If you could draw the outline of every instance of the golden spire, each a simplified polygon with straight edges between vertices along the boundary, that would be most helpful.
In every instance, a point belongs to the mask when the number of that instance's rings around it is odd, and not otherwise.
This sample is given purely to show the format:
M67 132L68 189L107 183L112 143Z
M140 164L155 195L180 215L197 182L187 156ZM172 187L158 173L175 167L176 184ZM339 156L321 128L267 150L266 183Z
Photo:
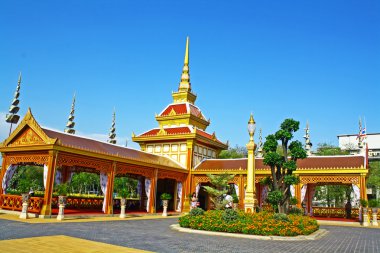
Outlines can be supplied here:
M115 108L113 114L112 124L110 129L109 138L108 142L112 144L116 144L116 138L115 119L116 115L115 112Z
M187 37L186 44L185 55L184 60L184 64L182 72L181 79L179 87L179 91L191 91L191 87L189 69L189 37Z
M22 76L21 77L21 72L20 72L18 80L18 84L15 91L13 100L9 109L9 114L6 115L6 122L11 124L10 129L9 136L10 134L12 129L12 125L18 123L20 116L18 115L17 114L20 108L19 105L20 88Z
M68 119L68 121L66 125L66 129L63 131L70 134L75 134L75 130L74 128L75 124L74 120L75 116L74 117L75 107L75 94L74 92L73 100L70 113Z

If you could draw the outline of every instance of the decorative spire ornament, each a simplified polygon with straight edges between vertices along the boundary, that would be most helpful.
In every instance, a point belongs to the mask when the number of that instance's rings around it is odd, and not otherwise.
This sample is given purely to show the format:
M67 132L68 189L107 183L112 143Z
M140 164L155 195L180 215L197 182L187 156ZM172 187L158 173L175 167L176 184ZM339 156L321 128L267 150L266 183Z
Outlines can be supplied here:
M179 91L191 91L191 87L189 69L189 37L187 37L186 44L185 55L184 60L184 64L182 72L181 79L179 86Z
M115 111L114 109L113 116L112 124L110 129L109 138L108 142L112 144L116 144L117 140L116 142L116 134L115 123L116 125L115 121L116 113L115 115Z
M310 133L309 124L308 120L306 125L305 132L305 137L304 135L305 143L305 149L308 157L309 156L311 155L312 142L311 144L310 137Z
M75 130L74 128L75 124L74 120L75 116L74 117L75 109L75 104L76 96L74 93L73 100L70 113L68 119L68 123L67 121L66 127L64 131L65 132L71 134L75 134Z
M257 157L259 158L263 157L263 149L262 134L262 130L260 127L259 134L259 140L257 152Z
M359 149L362 149L364 145L363 145L362 130L363 130L362 126L362 122L360 116L359 119L359 128L358 141L358 145Z
M9 123L10 123L10 127L9 136L11 133L13 124L17 124L19 120L20 116L18 115L17 114L20 108L19 105L20 88L22 77L21 71L19 74L18 83L18 84L15 91L13 100L9 109L9 113L7 114L6 115L6 122Z

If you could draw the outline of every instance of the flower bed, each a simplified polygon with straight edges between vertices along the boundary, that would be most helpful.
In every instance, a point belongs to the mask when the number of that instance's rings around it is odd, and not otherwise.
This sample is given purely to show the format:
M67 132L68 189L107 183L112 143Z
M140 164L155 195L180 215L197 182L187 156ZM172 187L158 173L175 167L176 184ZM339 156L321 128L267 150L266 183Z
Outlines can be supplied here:
M249 214L239 211L232 216L224 211L211 210L206 212L202 215L192 215L190 214L179 218L179 226L193 229L202 230L222 232L239 233L270 236L287 236L308 235L318 230L319 226L316 220L307 216L293 215L283 216L267 212L264 212Z

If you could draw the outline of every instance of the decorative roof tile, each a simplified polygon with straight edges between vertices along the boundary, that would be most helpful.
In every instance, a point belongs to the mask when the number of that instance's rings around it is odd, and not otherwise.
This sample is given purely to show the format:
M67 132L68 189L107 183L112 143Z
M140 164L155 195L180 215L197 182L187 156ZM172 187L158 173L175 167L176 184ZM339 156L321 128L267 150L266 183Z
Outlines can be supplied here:
M48 137L53 138L57 138L63 146L71 147L93 152L97 153L101 153L109 155L123 157L123 158L135 160L154 164L158 164L174 168L178 168L183 169L179 164L166 157L151 154L126 147L124 147L92 139L75 135L68 134L44 128L42 129Z

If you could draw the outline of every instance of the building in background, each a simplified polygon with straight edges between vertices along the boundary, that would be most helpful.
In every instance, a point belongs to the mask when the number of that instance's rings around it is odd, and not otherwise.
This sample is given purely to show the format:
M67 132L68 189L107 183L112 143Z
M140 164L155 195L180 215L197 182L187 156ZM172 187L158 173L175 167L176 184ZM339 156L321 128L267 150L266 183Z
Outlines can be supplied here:
M368 145L368 159L371 160L380 160L380 133L367 133L366 136L365 141ZM338 135L339 147L343 150L350 150L351 154L356 154L360 153L358 138L358 134L346 134L342 135Z

